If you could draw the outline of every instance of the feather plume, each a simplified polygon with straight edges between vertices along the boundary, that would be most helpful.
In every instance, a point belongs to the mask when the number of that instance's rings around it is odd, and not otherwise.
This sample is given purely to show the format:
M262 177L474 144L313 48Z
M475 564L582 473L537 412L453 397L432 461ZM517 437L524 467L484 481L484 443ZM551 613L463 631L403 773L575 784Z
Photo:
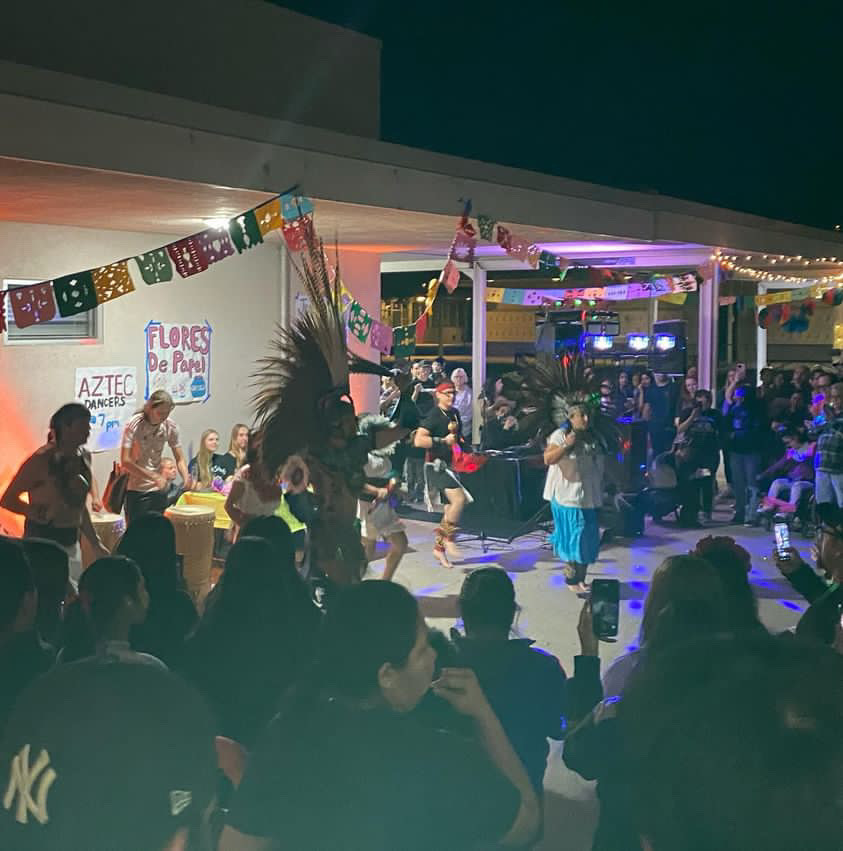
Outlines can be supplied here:
M268 354L259 360L253 377L255 422L260 444L259 460L268 475L274 476L290 456L326 446L332 422L326 411L330 401L349 396L349 371L381 375L386 373L382 367L349 354L341 302L341 290L339 268L332 276L322 242L310 228L305 231L306 249L293 264L305 287L309 300L309 308L288 328L277 326Z

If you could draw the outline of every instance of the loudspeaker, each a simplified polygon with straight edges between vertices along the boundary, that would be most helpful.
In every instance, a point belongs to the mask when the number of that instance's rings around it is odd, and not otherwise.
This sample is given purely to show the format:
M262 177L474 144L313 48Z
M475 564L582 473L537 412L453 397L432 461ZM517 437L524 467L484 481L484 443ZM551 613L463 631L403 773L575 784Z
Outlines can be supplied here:
M647 468L647 423L642 421L618 421L618 427L620 432L621 444L617 457L608 459L607 470L609 476L621 493L636 493L645 487Z
M682 320L666 320L654 322L651 335L651 349L648 359L648 366L651 371L675 375L684 375L687 370L687 337L686 322ZM659 350L658 341L660 337L673 339L673 345L669 348Z
M546 322L536 326L536 351L555 355L562 351L574 351L579 349L580 341L583 331L583 325L581 320L574 322Z

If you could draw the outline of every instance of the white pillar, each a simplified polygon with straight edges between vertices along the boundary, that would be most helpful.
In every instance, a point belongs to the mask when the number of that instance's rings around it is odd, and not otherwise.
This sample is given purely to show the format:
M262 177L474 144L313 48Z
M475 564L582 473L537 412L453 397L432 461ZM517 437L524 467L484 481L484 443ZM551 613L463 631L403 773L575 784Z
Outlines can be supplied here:
M697 359L698 383L700 387L711 391L716 396L718 323L719 307L719 264L712 260L710 277L705 279L699 289L698 336L698 355Z
M278 317L281 327L288 328L295 316L291 314L291 266L288 251L285 245L279 247L279 313Z
M479 264L475 264L473 271L472 304L472 367L471 382L474 398L474 410L472 434L472 441L475 445L480 443L480 435L482 411L481 403L478 398L486 379L486 324L487 316L486 295L487 273Z
M760 371L767 366L767 330L760 327L756 320L756 378L757 384L760 384ZM767 291L766 285L758 282L757 289L758 295L764 295Z

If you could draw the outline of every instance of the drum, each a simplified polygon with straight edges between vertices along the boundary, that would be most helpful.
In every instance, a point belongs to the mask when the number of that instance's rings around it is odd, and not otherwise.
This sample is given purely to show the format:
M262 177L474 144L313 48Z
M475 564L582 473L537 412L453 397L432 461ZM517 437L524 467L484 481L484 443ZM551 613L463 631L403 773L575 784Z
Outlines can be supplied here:
M105 547L113 553L125 530L124 518L120 515L107 512L90 513L93 527ZM93 548L83 534L80 541L83 567L87 568L95 559Z
M167 509L165 513L174 525L177 551L183 558L183 574L187 589L197 606L201 606L210 589L211 571L214 541L215 510L210 507L190 505L181 505Z

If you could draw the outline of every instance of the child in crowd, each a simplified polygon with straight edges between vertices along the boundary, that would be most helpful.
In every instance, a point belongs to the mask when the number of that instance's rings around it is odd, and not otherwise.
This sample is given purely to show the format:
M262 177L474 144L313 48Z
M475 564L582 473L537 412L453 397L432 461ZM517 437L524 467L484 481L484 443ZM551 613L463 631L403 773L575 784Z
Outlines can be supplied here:
M163 458L160 463L159 468L159 473L165 480L165 486L162 490L166 501L166 508L175 504L184 492L184 488L183 483L179 477L177 467L175 461L171 458Z

